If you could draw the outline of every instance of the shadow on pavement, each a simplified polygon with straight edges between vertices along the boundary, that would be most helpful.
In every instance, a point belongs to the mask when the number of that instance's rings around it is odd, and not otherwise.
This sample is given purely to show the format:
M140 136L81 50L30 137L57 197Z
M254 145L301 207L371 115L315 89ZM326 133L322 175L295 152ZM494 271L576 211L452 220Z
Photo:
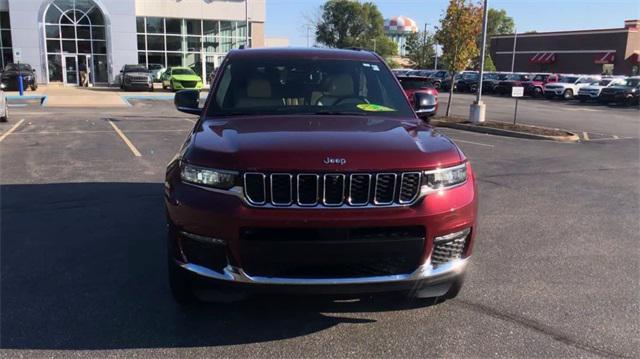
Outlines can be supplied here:
M343 302L314 298L299 298L257 297L239 302L223 304L210 304L194 308L181 308L173 302L166 283L165 226L161 183L69 183L34 185L5 185L0 187L2 213L1 240L1 347L7 349L110 349L211 346L261 342L297 337L323 330L341 323L370 323L374 320L322 314L326 312L338 313L384 311L418 307L418 303L380 298L363 300L359 302Z

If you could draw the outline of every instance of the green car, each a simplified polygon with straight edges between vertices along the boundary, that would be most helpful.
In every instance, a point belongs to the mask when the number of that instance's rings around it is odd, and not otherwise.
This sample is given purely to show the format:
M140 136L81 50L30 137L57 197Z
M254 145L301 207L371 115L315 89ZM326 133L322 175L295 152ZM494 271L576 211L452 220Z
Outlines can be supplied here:
M185 67L172 67L167 69L161 77L163 89L169 89L172 91L176 91L186 89L202 89L204 85L202 79L192 69Z

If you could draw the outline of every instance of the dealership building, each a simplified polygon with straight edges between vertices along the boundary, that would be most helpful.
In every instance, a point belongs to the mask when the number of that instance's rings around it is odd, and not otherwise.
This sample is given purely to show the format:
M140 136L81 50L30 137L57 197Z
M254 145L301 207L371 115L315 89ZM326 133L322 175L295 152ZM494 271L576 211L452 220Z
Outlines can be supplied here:
M492 59L498 71L511 71L513 63L513 72L539 72L593 74L635 75L639 74L640 56L640 20L627 20L621 28L550 32L539 32L503 35L491 37L491 53Z
M2 67L11 62L29 63L34 69L40 83L59 83L73 86L79 83L79 69L89 68L91 84L106 85L114 82L124 64L160 64L164 66L189 66L204 78L210 72L219 65L227 52L242 47L264 47L265 0L0 0L0 46Z

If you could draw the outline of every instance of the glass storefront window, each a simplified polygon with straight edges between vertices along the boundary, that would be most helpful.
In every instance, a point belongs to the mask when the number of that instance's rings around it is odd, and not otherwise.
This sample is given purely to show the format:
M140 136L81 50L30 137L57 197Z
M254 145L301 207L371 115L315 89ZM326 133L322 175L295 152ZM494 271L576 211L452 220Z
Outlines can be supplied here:
M98 40L105 40L105 28L102 26L92 26L91 28L92 34L92 38Z
M59 53L61 52L60 41L58 40L47 40L46 42L47 48L47 52L52 53Z
M2 43L2 47L11 47L12 45L11 33L10 30L2 30L1 33L2 40L1 38Z
M148 60L148 64L160 64L164 66L165 66L166 63L165 58L165 53L148 52L147 55Z
M165 50L164 37L163 35L148 35L147 38L147 48L150 50L156 50L163 51Z
M167 53L166 57L167 59L167 65L168 67L177 66L182 66L182 55L178 53Z
M78 41L77 43L78 51L76 52L80 53L91 54L92 51L91 46L91 41Z
M202 35L201 22L201 20L197 20L187 19L185 20L186 30L186 34L189 35Z
M0 28L6 29L10 29L11 28L9 12L5 11L1 11L3 12L0 12Z
M105 41L93 41L93 52L97 54L107 54L106 43Z
M46 37L49 38L59 38L60 36L60 27L57 25L46 25Z
M183 51L183 37L179 36L173 36L167 35L166 40L167 47L167 51Z
M218 35L219 33L219 21L205 20L203 22L203 30L205 35Z
M201 37L196 37L190 36L186 38L187 40L187 51L190 52L200 52L201 48Z
M73 26L61 26L61 30L62 38L70 39L74 39L76 37L75 32L75 27Z
M137 32L140 33L144 33L145 31L145 26L144 17L137 17L136 20L136 24Z
M146 50L145 37L144 35L138 35L137 38L137 46L139 51L144 51Z
M166 26L166 33L169 34L175 34L179 35L182 34L182 21L179 19L173 19L167 18L166 20L165 18Z
M147 33L164 33L164 20L163 18L153 17L147 17L146 20L146 27Z
M73 40L63 40L62 43L63 52L72 53L76 53L76 42Z
M144 65L147 66L146 59L146 52L138 52L138 64Z
M63 81L62 68L61 55L48 55L47 57L48 63L49 81Z
M106 55L93 55L94 73L94 81L100 83L108 83L108 66L107 59Z
M78 26L76 27L77 37L79 39L91 39L91 31L89 26Z

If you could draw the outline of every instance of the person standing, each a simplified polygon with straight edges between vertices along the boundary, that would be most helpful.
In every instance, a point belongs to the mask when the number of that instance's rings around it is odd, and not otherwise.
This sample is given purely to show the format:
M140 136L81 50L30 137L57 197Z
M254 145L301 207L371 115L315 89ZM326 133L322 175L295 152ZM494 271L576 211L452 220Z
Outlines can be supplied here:
M81 62L79 66L80 74L80 86L83 87L88 87L88 76L87 67L85 63L83 62Z

